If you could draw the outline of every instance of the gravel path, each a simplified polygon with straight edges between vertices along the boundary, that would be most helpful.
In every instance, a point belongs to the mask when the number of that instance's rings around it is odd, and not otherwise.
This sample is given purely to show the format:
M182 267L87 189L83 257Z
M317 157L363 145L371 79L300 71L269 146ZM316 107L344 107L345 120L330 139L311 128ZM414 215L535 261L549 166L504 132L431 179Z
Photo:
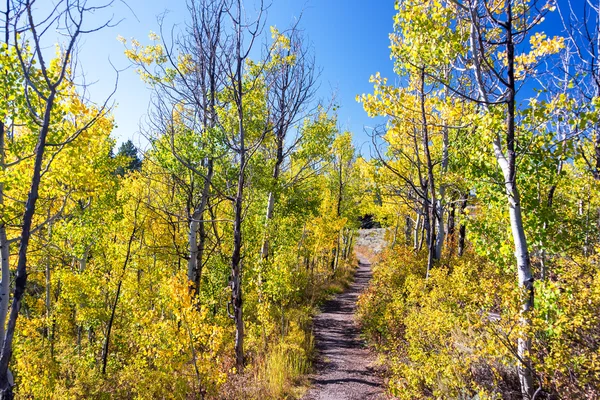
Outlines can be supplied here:
M316 367L317 371L311 378L312 386L303 399L308 400L347 400L384 399L382 380L375 369L371 366L374 361L374 357L365 346L359 335L359 330L354 320L354 316L358 295L367 285L371 277L371 265L364 259L360 259L353 285L345 292L324 304L322 311L314 320L314 330L316 341L316 347L319 353Z

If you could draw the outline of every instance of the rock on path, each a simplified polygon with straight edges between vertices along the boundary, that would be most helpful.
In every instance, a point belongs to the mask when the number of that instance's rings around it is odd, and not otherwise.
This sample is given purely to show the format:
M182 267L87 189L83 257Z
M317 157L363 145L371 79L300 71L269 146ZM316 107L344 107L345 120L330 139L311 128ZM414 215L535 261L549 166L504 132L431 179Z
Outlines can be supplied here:
M367 285L371 277L371 264L365 259L361 259L359 254L359 266L355 275L355 281L348 290L325 303L321 313L314 320L314 330L317 350L319 354L316 366L316 372L311 378L312 386L303 399L308 400L348 400L385 399L382 380L373 366L376 357L365 347L359 335L359 330L354 319L357 299L359 294ZM357 244L366 235L361 232Z

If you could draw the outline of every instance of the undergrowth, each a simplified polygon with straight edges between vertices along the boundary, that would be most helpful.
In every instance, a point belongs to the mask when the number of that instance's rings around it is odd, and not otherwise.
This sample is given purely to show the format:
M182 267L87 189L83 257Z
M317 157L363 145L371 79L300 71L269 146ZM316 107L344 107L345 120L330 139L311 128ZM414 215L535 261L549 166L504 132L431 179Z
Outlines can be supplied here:
M303 300L280 311L279 319L280 323L276 332L268 338L260 338L260 334L250 335L255 340L248 345L255 349L243 375L231 375L227 382L221 387L218 399L300 399L308 387L308 376L313 370L313 362L315 358L314 337L312 330L312 319L319 311L319 306L325 301L335 295L343 292L352 282L357 263L352 255L347 261L343 261L333 274L326 274L310 281L315 283L306 286L304 295L298 297Z
M447 399L522 399L517 375L515 358L517 338L524 333L519 322L519 297L512 272L501 269L474 254L446 260L432 270L429 279L425 279L426 254L417 254L405 247L386 252L374 269L374 277L369 288L359 299L359 318L366 336L385 359L389 374L388 391L400 399L432 398ZM536 283L536 305L532 315L534 376L539 387L536 399L568 399L600 398L600 274L596 258L555 260L552 277Z

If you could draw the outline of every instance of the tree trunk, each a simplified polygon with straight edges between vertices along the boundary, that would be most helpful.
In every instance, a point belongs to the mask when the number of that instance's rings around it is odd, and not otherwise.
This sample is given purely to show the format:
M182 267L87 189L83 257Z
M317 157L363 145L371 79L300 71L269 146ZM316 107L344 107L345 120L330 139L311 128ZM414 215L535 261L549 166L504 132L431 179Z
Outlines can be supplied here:
M439 190L439 197L436 203L438 224L436 244L436 258L441 259L445 237L444 216L444 203L446 188L444 183L441 183ZM442 174L447 172L449 160L449 136L448 127L444 126L442 130L443 137L442 138L442 157L441 170ZM445 90L447 97L448 93L448 87Z
M41 174L42 163L46 144L46 140L49 130L51 114L56 94L54 88L47 97L43 121L34 152L35 158L33 171L30 188L23 216L18 257L13 299L0 355L0 399L7 398L12 398L12 385L9 381L9 374L8 367L12 354L12 343L17 320L26 286L27 280L27 255L31 231L32 221L35 213L37 200L39 195L39 189ZM5 321L0 321L1 325Z
M233 210L234 215L233 232L233 247L231 261L231 304L233 308L233 317L236 329L235 334L235 353L237 374L243 373L244 363L244 337L243 310L241 260L243 205L243 198L245 181L246 155L245 131L243 103L243 69L244 59L241 54L242 38L242 28L238 23L236 42L236 70L233 82L236 101L238 124L238 142L237 151L239 158L239 164L236 195L234 199ZM242 9L241 1L237 0L238 20L241 24Z
M48 253L45 260L45 297L46 319L45 334L49 341L50 345L50 349L51 357L53 357L54 351L53 337L53 333L50 322L52 317L51 314L51 261ZM52 242L52 225L53 224L49 223L48 228L48 242Z
M10 249L4 222L0 220L0 258L1 262L0 266L1 270L0 281L0 349L2 349L5 335L5 328L6 318L8 313L10 293ZM5 168L5 163L6 151L5 147L6 143L7 128L4 121L0 121L0 172L4 172ZM5 43L8 50L10 30L10 12L11 2L8 0L6 1L5 24ZM0 209L4 208L4 183L0 178ZM7 96L6 92L4 95Z
M207 173L204 182L200 203L192 215L190 225L188 239L188 244L190 249L188 263L187 274L188 280L193 286L196 293L199 293L202 266L204 255L206 236L206 232L204 218L204 214L207 207L213 173L213 159L207 159Z
M411 235L413 228L412 226L413 222L412 218L407 214L405 217L405 244L406 246L410 246L411 240Z
M444 188L442 185L440 188L440 197L437 201L436 205L437 215L437 234L435 242L435 259L440 261L441 257L445 238L444 213L444 209L442 203L443 198L445 194Z
M598 123L595 128L594 139L594 146L595 162L593 174L594 179L600 180L600 126ZM597 90L596 96L599 96L600 90Z
M244 363L244 354L243 350L244 334L242 307L241 266L241 257L242 235L241 227L242 221L242 206L244 179L244 157L242 155L240 163L240 170L238 178L238 185L237 192L234 203L234 238L232 258L232 269L231 280L232 296L231 303L233 306L233 318L235 322L236 329L235 338L235 351L237 372L242 374Z
M263 241L261 248L261 254L260 252L261 259L267 259L269 254L269 222L272 218L273 212L274 211L275 197L273 192L269 192L267 203L267 207L266 211L264 228L265 230Z
M5 324L9 306L10 292L10 252L6 229L4 222L0 221L0 248L1 266L0 289L0 348L1 350L5 334ZM0 121L0 168L5 169L5 142L6 128L3 122ZM0 180L0 208L4 206L4 184L2 180Z
M429 234L428 235L428 251L429 249L427 268L426 278L429 278L429 273L435 261L439 259L436 249L436 222L441 219L437 214L436 205L437 207L436 190L433 171L433 164L429 147L429 135L425 99L425 69L422 67L420 71L420 104L422 124L422 143L426 160L426 164L428 177L427 179L429 186L428 190L430 197L426 202L428 217Z
M423 202L425 203L424 218L423 230L425 234L425 242L427 246L427 252L428 256L427 261L426 275L426 279L428 279L430 271L433 265L435 258L435 224L432 220L433 214L432 209L429 205L427 199ZM421 238L421 247L423 243L423 238Z
M1 265L0 296L0 349L5 336L5 323L8 312L10 295L10 271L9 267L10 263L9 256L10 255L9 248L9 244L7 238L5 225L1 224L0 227L0 243ZM2 193L0 187L0 204L2 204L1 199Z
M418 212L414 228L413 235L413 248L415 251L419 251L421 246L419 238L420 238L421 234L420 235L421 225L421 221L422 217L420 213L421 212Z
M273 216L275 201L275 194L273 190L270 190L268 197L265 221L265 233L263 243L261 247L261 259L267 259L269 252L269 223ZM283 147L284 133L281 132L276 135L277 147L276 160L273 171L272 177L273 179L272 184L276 185L280 174L280 170L284 160Z
M521 322L525 330L531 323L528 313L533 309L534 301L534 281L531 270L530 260L523 223L519 192L517 188L516 177L515 121L515 99L516 95L514 69L515 63L514 45L512 33L512 4L509 0L506 4L506 12L508 19L506 23L507 42L506 48L508 85L507 90L507 117L506 115L508 164L500 163L503 168L509 205L509 214L515 249L515 255L517 263L519 287L524 291L521 310ZM518 353L521 363L519 367L519 375L523 397L529 398L534 394L533 369L530 357L531 349L531 337L520 337L517 344Z
M465 246L466 232L466 228L465 224L461 224L460 228L459 229L458 252L459 257L464 255Z
M337 243L336 250L336 254L334 268L334 272L336 271L339 266L340 251L341 245L342 231L340 231L339 230L336 245Z
M348 229L348 234L347 247L345 253L345 260L347 261L349 259L352 248L353 243L354 233L351 229Z
M515 46L513 36L513 25L512 2L508 0L505 4L506 21L500 24L501 28L506 32L505 44L506 50L506 90L503 95L506 105L506 155L504 151L501 138L498 134L492 141L495 156L503 174L508 202L510 223L515 249L515 255L518 273L518 284L523 293L521 300L521 323L524 330L531 324L528 314L533 307L534 295L530 261L524 228L519 194L516 181L515 116ZM476 27L479 21L477 14L478 0L469 6L471 22L470 37L470 44L473 54L474 68L478 89L485 108L490 103L483 80L481 60L484 49L480 48L480 38ZM531 347L531 341L529 337L518 338L517 347L517 355L519 363L518 372L523 398L528 399L534 394L533 369L530 357Z
M449 213L448 218L448 235L447 239L448 243L449 257L451 258L454 253L456 241L455 229L456 207L456 203L452 202Z
M460 220L459 234L458 243L458 257L463 256L465 248L466 236L466 222L465 224L466 215L465 211L467 206L468 198L468 194L464 192L461 196Z
M111 314L108 323L105 339L102 350L102 374L105 375L108 355L109 351L110 338L120 294L123 281L125 277L127 266L131 257L131 248L137 229L134 221L134 227L128 241L125 260L124 260L120 278L118 283L114 301L111 308ZM137 208L136 213L137 215Z
M534 280L532 275L529 255L523 225L519 194L515 185L510 185L511 187L507 189L509 200L509 213L513 238L515 246L515 255L517 263L519 287L524 291L524 295L522 299L521 316L521 324L525 328L531 324L528 314L533 309L534 301L534 293L533 288ZM534 391L532 371L533 371L530 358L531 348L531 339L528 337L520 337L517 344L518 355L521 362L519 366L519 375L523 397L528 398L532 396Z

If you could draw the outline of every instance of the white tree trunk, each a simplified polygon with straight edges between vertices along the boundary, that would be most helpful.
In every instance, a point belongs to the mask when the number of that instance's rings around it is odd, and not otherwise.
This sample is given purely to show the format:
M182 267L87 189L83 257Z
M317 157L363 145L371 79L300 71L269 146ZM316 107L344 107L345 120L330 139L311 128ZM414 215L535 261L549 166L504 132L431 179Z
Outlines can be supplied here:
M533 308L534 297L533 286L534 280L531 271L530 261L526 239L524 231L519 192L516 187L509 187L507 183L507 191L509 203L509 213L514 244L515 246L515 257L517 262L518 278L519 288L525 293L521 308L521 315L520 322L523 327L530 325L529 313ZM519 375L522 393L524 398L529 398L530 394L534 392L531 359L530 360L531 345L531 341L530 337L519 337L517 344L517 352L519 360Z
M420 243L421 218L421 214L417 212L417 216L414 228L414 235L413 239L414 245L413 247L415 251L419 251L421 246Z
M438 215L438 222L436 244L436 259L440 260L441 258L446 233L444 225L444 208L446 184L443 181L443 175L448 171L449 157L449 130L447 126L444 126L442 130L443 137L442 138L442 152L441 175L439 190L439 196L435 205ZM449 97L449 90L446 86L445 92L445 96ZM446 79L448 73L446 71ZM444 125L446 125L446 121L444 121Z
M516 182L516 154L514 150L514 113L515 101L514 74L514 43L512 37L512 5L510 1L506 3L508 21L505 26L507 33L506 43L508 71L507 98L507 148L508 159L503 148L501 137L497 133L492 142L495 157L503 173L508 201L510 222L515 250L515 256L517 264L519 288L524 291L524 296L521 300L521 316L520 321L523 327L530 325L529 312L533 307L534 294L533 289L533 279L524 228L519 194ZM484 50L480 48L477 27L480 22L477 15L478 1L476 0L469 7L471 23L470 32L470 45L473 56L473 65L480 98L483 102L484 107L488 112L489 97L484 85L481 58ZM518 372L523 399L529 399L534 392L533 370L530 357L531 347L531 338L523 336L519 338L517 342Z
M269 228L269 221L272 219L273 215L275 201L275 197L273 192L269 192L264 228L265 230L265 236L261 248L261 259L265 259L268 257L269 247L269 242L268 238L269 234L268 230Z

